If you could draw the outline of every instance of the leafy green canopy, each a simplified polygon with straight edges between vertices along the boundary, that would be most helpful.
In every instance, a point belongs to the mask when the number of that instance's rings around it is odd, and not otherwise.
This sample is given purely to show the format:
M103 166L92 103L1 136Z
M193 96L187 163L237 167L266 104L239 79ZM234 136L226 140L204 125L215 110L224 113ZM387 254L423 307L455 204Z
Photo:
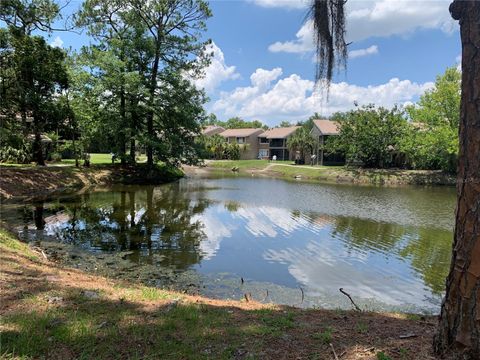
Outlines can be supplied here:
M261 128L266 129L269 127L258 120L247 121L239 117L232 117L225 121L218 120L214 114L210 114L205 123L207 125L213 125L220 126L226 129L243 128Z
M408 124L401 111L396 107L391 110L386 109L382 107L377 108L373 105L368 105L346 113L341 122L339 136L330 138L326 145L327 152L334 153L339 152L345 154L349 163L361 162L365 167L381 168L391 166L394 160L393 156L398 150L401 139L405 136Z

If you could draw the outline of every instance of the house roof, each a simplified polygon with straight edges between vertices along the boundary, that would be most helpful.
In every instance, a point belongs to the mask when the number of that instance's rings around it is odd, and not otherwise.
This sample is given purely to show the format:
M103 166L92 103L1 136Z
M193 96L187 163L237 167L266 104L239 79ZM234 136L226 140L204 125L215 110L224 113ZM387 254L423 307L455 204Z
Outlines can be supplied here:
M211 135L219 133L225 131L225 130L223 127L214 125L208 125L202 130L202 134L205 135Z
M336 135L340 133L339 129L338 122L333 121L329 120L319 119L315 119L317 120L313 120L314 126L316 126L320 131L323 135Z
M292 127L287 127L273 128L266 131L259 135L259 137L263 137L269 139L280 139L285 138L289 136L295 132L296 130L300 128L300 126L290 126Z
M247 137L253 135L257 135L264 131L260 128L240 128L238 129L228 129L219 134L220 136L225 137Z

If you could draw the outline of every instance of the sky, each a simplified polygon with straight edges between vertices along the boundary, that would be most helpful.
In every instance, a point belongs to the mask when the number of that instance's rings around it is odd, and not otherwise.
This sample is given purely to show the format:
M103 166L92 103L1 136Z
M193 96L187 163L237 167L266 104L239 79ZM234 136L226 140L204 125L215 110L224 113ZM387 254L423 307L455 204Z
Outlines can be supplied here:
M377 0L348 0L347 5L347 41L351 42L347 70L336 72L328 94L314 83L315 68L312 29L311 23L307 21L308 1L296 0L215 0L209 2L214 16L208 20L205 38L213 41L211 48L214 54L211 64L205 71L205 77L194 82L200 88L204 88L210 100L206 105L207 111L216 114L219 119L224 120L236 116L249 120L259 120L270 126L274 126L285 120L293 123L304 120L316 112L326 117L337 111L347 111L353 108L355 103L362 105L372 103L388 107L397 104L401 106L415 102L424 91L432 87L436 77L444 72L446 68L458 64L461 52L458 23L451 19L448 9L450 1ZM55 46L78 49L82 45L88 44L89 40L85 34L53 33L48 41ZM71 4L71 10L82 3L77 0Z

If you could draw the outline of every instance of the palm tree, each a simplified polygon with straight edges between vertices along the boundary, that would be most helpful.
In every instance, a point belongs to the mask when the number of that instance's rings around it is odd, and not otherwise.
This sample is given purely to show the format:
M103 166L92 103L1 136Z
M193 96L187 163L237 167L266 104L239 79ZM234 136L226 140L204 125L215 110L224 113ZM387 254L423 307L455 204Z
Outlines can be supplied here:
M480 151L480 60L480 0L453 0L449 9L453 19L459 20L462 45L462 96L459 134L460 144L457 177L457 200L456 223L450 272L447 278L446 293L442 306L438 331L434 340L435 353L443 355L452 349L457 358L470 359L480 359L480 160L478 155ZM325 80L328 89L332 76L334 65L346 66L347 46L345 40L345 0L313 0L310 11L310 17L314 24L317 60L316 80Z
M305 157L307 153L313 154L317 144L317 142L311 135L309 131L306 127L302 127L297 129L294 134L287 139L287 146L290 152L296 151L300 151L302 161L305 161Z

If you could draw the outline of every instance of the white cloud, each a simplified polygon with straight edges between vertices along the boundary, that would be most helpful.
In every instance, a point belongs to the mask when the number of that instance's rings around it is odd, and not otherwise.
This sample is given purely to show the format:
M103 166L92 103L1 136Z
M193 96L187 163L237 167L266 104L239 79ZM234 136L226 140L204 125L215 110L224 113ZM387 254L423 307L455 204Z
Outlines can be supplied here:
M272 70L257 69L251 77L251 86L237 88L230 92L222 92L219 99L212 105L212 110L217 113L223 113L226 117L239 116L248 119L259 119L270 125L274 125L283 120L292 121L303 120L315 112L329 115L338 111L346 111L352 109L355 102L361 105L373 103L380 106L391 107L396 104L401 105L407 102L412 102L427 89L431 87L432 83L419 84L408 80L401 80L397 78L393 78L386 83L378 85L362 86L354 85L343 82L331 84L327 103L325 94L315 90L315 85L313 81L303 79L296 73L280 79L282 71L279 67Z
M457 70L461 72L462 70L462 56L460 53L456 58L456 63L457 67L456 65Z
M229 80L233 80L239 78L240 74L236 72L236 66L226 66L224 55L222 51L216 44L212 42L212 44L207 47L206 52L213 53L210 64L205 70L205 76L201 78L194 81L196 86L199 88L203 88L209 93L213 92L222 82Z
M455 28L455 22L451 17L448 10L449 1L445 0L437 1L386 0L376 1L347 1L347 29L346 34L348 42L356 42L373 37L386 37L394 35L408 35L419 29L439 29L450 34ZM279 52L302 53L314 50L312 21L306 21L297 33L294 40L282 42L277 42L269 46L269 50L273 52Z
M53 47L62 48L64 43L62 39L58 36L56 36L52 42L49 44Z
M358 49L350 51L348 54L349 59L353 59L355 58L362 57L375 54L378 54L378 47L379 46L375 45L370 46L370 47L362 49Z
M251 2L259 6L267 8L281 8L296 9L300 9L304 8L309 5L309 1L307 0L248 0Z

